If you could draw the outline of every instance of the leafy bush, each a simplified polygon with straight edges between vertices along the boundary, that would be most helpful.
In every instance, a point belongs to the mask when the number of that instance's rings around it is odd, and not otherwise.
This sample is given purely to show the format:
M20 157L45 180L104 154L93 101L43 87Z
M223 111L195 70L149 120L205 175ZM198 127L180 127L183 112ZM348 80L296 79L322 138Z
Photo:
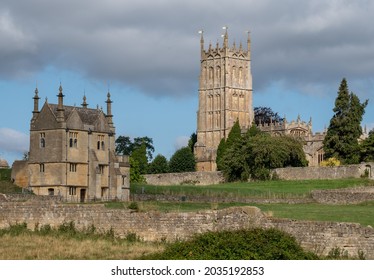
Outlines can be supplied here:
M195 259L218 260L288 260L295 259L299 260L306 259L315 259L319 258L315 254L304 251L292 236L276 229L258 229L241 230L230 232L231 231L217 232L210 232L195 236L192 240L182 242L178 242L168 245L164 252L145 256L144 259L159 259L163 260L170 259L186 259L191 260Z
M321 166L327 167L340 166L341 164L341 162L337 159L333 157L331 158L330 158L321 162L320 165Z

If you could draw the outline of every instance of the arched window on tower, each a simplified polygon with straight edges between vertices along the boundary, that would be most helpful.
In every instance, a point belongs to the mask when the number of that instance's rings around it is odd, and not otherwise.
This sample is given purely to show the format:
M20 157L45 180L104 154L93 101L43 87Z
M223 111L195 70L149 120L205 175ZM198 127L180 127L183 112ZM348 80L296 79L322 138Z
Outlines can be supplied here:
M243 69L241 66L239 69L239 80L238 78L239 82L238 80L240 87L243 83Z
M232 85L235 86L236 82L236 67L234 66L233 65L232 70L231 77Z
M219 85L220 85L221 77L221 67L219 66L217 66L216 73L216 84Z

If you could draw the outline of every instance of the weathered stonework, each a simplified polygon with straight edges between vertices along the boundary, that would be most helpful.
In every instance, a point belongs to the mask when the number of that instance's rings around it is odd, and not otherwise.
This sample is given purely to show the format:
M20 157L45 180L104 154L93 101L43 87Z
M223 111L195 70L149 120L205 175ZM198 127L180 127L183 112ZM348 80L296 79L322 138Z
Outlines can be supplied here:
M60 85L58 96L58 104L51 104L46 100L40 112L38 90L35 90L33 115L30 124L30 144L29 159L25 161L16 161L13 166L12 173L12 178L17 185L31 190L38 195L58 195L69 201L80 202L95 199L110 199L129 200L129 164L126 157L117 157L115 153L115 130L111 108L110 92L107 96L107 111L106 115L100 108L94 109L89 108L84 95L82 107L74 106L67 106L63 104L64 96Z
M331 179L354 178L359 178L363 176L368 176L369 178L373 178L372 171L374 167L374 163L371 162L354 165L346 165L331 167L300 167L278 168L273 171L279 179L286 180L298 180L321 179Z
M239 48L234 45L229 48L228 39L228 34L226 29L222 48L218 45L214 48L210 45L208 50L204 50L204 41L203 34L201 34L201 64L199 90L199 106L197 116L197 142L194 149L197 162L196 167L198 171L216 171L216 150L222 138L226 138L236 120L238 120L241 126L248 129L251 125L253 120L252 91L252 84L250 39L248 35L247 46L247 50L243 49L241 44Z
M354 188L349 188L329 190L312 190L312 196L315 201L322 204L357 204L368 201L374 201L374 187L358 187Z
M185 184L192 185L211 185L216 184L223 183L225 180L221 172L185 172L181 173L172 173L154 174L150 174L144 175L147 184L154 185L165 185L163 186L172 185L181 185Z

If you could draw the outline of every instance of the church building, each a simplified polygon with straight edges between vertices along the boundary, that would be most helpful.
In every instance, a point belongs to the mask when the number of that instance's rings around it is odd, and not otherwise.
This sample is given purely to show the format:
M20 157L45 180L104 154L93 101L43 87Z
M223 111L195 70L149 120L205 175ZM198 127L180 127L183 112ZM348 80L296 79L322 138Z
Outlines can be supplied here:
M112 102L108 91L106 103L107 107L106 114L99 108L93 109L89 108L84 95L81 107L64 105L64 98L62 86L60 85L57 104L51 104L46 100L40 111L38 89L35 89L33 114L30 125L30 147L28 160L22 164L15 165L14 176L15 183L21 182L38 195L56 195L61 196L68 201L84 202L90 200L101 200L116 199L124 201L129 200L129 168L128 158L115 155L115 128L113 123ZM19 170L23 168L28 170Z
M223 44L221 48L218 43L215 48L210 44L208 50L204 50L204 39L202 31L200 40L201 54L200 74L199 87L199 102L197 116L197 140L194 151L196 160L196 171L216 171L216 156L218 146L222 138L227 138L230 131L237 119L243 132L247 131L254 122L252 78L251 69L251 40L248 32L247 47L245 50L240 42L239 48L235 43L230 47L228 41L228 33L225 27L226 31L223 37ZM303 148L310 166L318 166L324 157L323 146L324 133L312 134L312 120L307 123L301 120L299 115L297 121L288 122L285 118L282 123L273 122L264 124L258 124L259 129L273 135L291 135L302 139L305 143Z
M252 87L250 38L248 33L247 50L243 49L242 43L237 49L235 44L230 48L228 44L228 33L226 29L222 48L217 44L215 48L210 44L208 50L204 50L204 40L202 32L200 41L201 49L201 63L199 87L199 106L197 116L197 142L194 149L197 162L197 171L212 171L216 170L216 150L222 138L226 138L237 119L243 129L248 129L252 124L254 117L252 101Z

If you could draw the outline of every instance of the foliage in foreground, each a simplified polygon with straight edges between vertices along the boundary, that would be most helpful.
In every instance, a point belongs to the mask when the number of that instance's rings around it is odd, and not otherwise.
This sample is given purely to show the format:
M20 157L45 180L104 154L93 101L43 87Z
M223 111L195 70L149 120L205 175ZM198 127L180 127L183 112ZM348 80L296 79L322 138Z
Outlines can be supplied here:
M237 231L210 232L195 236L192 240L183 242L178 242L168 245L164 252L145 256L144 259L155 259L168 260L172 259L195 260L264 260L292 260L319 259L316 255L312 253L304 251L292 236L276 229L258 229L241 230Z

